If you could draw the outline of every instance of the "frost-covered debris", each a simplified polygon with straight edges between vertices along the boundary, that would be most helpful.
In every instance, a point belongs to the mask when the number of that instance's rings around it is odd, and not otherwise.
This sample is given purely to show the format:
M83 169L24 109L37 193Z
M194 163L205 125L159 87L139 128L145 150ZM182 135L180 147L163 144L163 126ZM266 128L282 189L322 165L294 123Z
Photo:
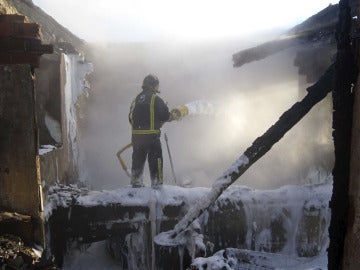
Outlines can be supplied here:
M206 188L194 188L188 189L172 186L165 186L165 185L158 190L148 187L140 188L122 188L114 190L92 191L72 185L68 186L58 184L49 188L47 199L44 212L46 219L49 218L53 210L59 207L68 207L72 205L80 205L88 207L103 205L103 206L117 204L127 206L148 206L154 198L159 203L158 207L165 205L177 205L185 202L187 205L191 205L210 190Z
M229 248L216 252L213 256L206 258L199 257L195 259L191 265L192 269L201 270L220 269L233 270L242 269L253 270L266 269L289 270L327 270L327 258L325 254L311 258L305 258L287 255L253 251L240 249Z
M288 186L273 190L257 190L246 187L234 186L228 188L207 211L182 231L176 231L176 229L158 234L155 238L156 245L169 247L178 245L180 247L186 246L192 258L197 253L205 253L211 251L207 246L209 242L204 240L203 232L197 229L199 222L202 228L207 227L210 221L214 227L214 215L221 215L222 211L230 207L232 212L239 214L244 220L244 224L238 224L240 231L245 225L245 241L241 243L241 247L246 249L248 254L266 254L270 262L275 258L288 258L281 261L277 261L273 264L266 265L266 261L260 261L266 269L274 269L274 265L280 269L306 269L304 268L290 268L291 264L285 264L294 260L295 266L299 263L314 263L314 259L303 259L298 257L315 257L324 255L328 244L327 227L329 223L330 212L328 206L331 196L332 184L323 184L322 185ZM241 268L245 264L241 264L239 268L235 267L235 259L231 258L226 263L222 257L215 256L208 259L210 262L204 260L197 266L207 265L208 269L236 269L264 269L262 268ZM224 235L213 239L222 240L215 245L229 247L238 247L225 245L230 236L224 230ZM214 195L211 191L200 199L198 205L202 205ZM219 222L230 223L234 221L219 218ZM184 227L183 220L178 224ZM277 256L267 252L276 252ZM236 229L232 227L226 227L231 230ZM209 222L209 215L213 216ZM191 208L189 212L196 211ZM212 268L212 264L217 265ZM234 235L235 239L238 235Z
M67 186L62 184L57 183L57 184L49 188L47 196L47 201L44 208L44 216L45 220L49 219L53 211L59 207L66 208L70 206L81 196L85 196L89 191L85 188L80 188L75 185L71 185Z
M191 233L188 238L187 243L187 248L189 252L189 254L191 258L195 258L199 256L199 252L202 256L206 255L206 249L207 251L206 245L204 242L204 236L201 232L201 224L200 224L198 219L192 223Z
M299 258L299 254L312 257L325 254L327 245L327 231L329 212L328 205L331 195L332 184L322 185L288 186L273 190L258 190L240 186L231 186L198 218L193 221L184 231L173 237L174 231L169 231L158 234L161 222L166 221L170 217L173 221L179 218L193 205L197 202L214 195L209 188L184 188L172 186L163 186L159 191L148 187L134 189L129 187L111 191L88 191L76 197L64 198L65 194L57 197L59 204L71 203L88 207L100 205L113 207L114 203L125 207L142 205L149 209L149 215L143 214L131 216L123 215L116 219L102 221L110 230L113 224L118 223L130 222L134 225L135 231L128 231L121 240L115 239L121 243L120 253L126 251L126 260L133 265L147 265L155 255L151 255L151 245L153 238L158 246L175 248L179 252L179 257L183 256L185 248L192 258L210 256L217 250L225 248L244 248L249 255L263 254L267 258L289 258L300 263L315 262ZM231 267L237 261L229 255L230 260L226 261L221 257L211 257L212 263L217 267L221 261L224 267ZM174 207L176 216L167 216L163 209L168 206ZM211 228L228 228L218 236L219 231ZM275 265L289 267L282 260ZM256 260L265 265L267 260ZM278 252L276 256L266 252ZM243 268L223 268L227 269L245 269ZM275 268L269 265L270 270Z
M234 173L238 174L240 170L244 168L248 165L249 161L248 157L246 155L242 155L224 172L222 176L217 179L214 183L209 193L205 195L194 205L190 209L187 213L176 225L172 233L171 232L172 237L176 237L176 235L180 234L201 214L220 196L222 192L232 184L233 180L230 176Z
M17 236L7 234L5 235L0 235L0 269L44 269L45 266L50 267L47 269L57 269L54 264L49 261L41 261L43 250L41 247L33 247L27 246L21 238Z
M213 189L219 189L223 190L232 183L231 177L230 177L232 173L239 173L239 170L245 166L249 163L249 160L247 156L246 155L242 155L223 173L222 177L220 177L212 184Z
M202 195L208 192L208 188L196 188L186 189L178 187L164 185L158 190L149 187L139 188L123 188L109 191L105 190L101 191L91 191L85 196L79 197L76 203L79 205L89 206L115 204L130 205L139 205L141 206L148 205L155 195L157 199L162 205L175 204L178 202L194 202Z
M321 167L311 167L308 172L305 178L303 179L302 179L301 183L306 184L314 184L331 183L332 179L332 173L328 171Z
M39 155L43 155L54 150L55 148L56 150L56 147L52 145L41 145L39 151Z

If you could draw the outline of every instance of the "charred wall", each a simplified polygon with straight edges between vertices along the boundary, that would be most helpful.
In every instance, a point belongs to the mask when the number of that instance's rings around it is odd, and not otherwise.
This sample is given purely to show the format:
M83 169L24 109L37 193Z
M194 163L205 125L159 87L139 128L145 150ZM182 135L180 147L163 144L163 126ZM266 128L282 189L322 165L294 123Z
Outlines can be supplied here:
M60 72L60 57L56 54L44 56L40 59L40 69L36 69L35 74L36 100L39 131L39 141L40 145L53 145L61 143L61 109Z
M1 88L0 97L0 113L1 117L0 126L0 169L0 209L5 211L18 212L32 216L34 239L41 244L41 239L43 239L42 222L42 211L41 190L39 170L39 156L37 155L38 143L38 139L35 106L35 95L33 75L29 65L20 65L4 66L0 66L0 81Z
M347 234L345 240L345 245L344 260L343 264L345 269L353 270L360 269L360 261L356 258L360 252L360 183L360 166L359 168L360 160L360 87L358 83L355 88L355 96L353 116L352 142L351 147L350 177L349 194L349 214L347 230Z
M77 178L77 165L76 160L79 156L73 152L76 147L76 121L77 113L74 102L69 105L65 101L65 97L73 101L72 90L77 95L81 95L81 86L76 82L83 80L83 74L77 72L77 68L82 66L79 53L69 41L81 47L83 42L58 24L49 16L33 5L32 1L22 1L0 0L0 13L2 29L6 29L0 33L2 45L0 51L0 207L0 212L21 213L31 221L23 227L15 218L10 222L4 222L0 218L0 234L9 233L17 235L30 244L34 242L44 247L43 194L47 194L47 188L57 182L64 183L75 182ZM79 65L70 65L64 62L65 57L77 59ZM44 152L43 145L51 146L51 151ZM55 45L41 43L46 40L53 41ZM39 22L45 26L41 35ZM75 135L70 138L69 133L72 128ZM71 72L65 69L71 66ZM75 76L81 76L76 81Z
M360 160L360 87L359 80L360 74L358 69L357 78L357 82L353 89L354 97L353 117L352 126L352 139L351 146L350 169L349 198L349 210L347 232L345 241L343 268L351 270L360 269L360 262L358 259L358 255L360 252L360 166L359 168ZM357 67L360 66L360 52L359 41L354 41L355 49L355 56ZM359 29L360 25L358 22L357 26ZM357 10L359 16L359 10Z

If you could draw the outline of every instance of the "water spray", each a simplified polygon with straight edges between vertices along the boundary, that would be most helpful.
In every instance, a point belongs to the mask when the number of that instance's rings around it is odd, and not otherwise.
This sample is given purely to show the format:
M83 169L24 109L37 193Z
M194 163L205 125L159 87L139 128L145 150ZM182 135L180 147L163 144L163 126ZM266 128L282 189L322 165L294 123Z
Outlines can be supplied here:
M213 104L210 103L210 102L202 100L197 100L192 102L191 102L184 105L188 110L188 114L191 115L210 115L215 113L215 110Z

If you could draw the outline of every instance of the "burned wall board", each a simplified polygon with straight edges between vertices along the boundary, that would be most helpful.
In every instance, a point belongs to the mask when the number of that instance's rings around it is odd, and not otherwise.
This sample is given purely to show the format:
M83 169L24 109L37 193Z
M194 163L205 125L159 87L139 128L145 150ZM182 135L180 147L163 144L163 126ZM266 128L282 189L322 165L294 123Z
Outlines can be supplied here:
M39 194L41 187L39 172L39 161L37 153L38 145L37 146L36 118L34 102L34 83L30 65L14 65L12 66L0 66L0 84L2 87L0 94L0 163L0 204L3 209L9 211L13 211L29 215L33 218L34 224L41 224L42 203ZM34 225L33 238L39 242L43 237L42 226Z

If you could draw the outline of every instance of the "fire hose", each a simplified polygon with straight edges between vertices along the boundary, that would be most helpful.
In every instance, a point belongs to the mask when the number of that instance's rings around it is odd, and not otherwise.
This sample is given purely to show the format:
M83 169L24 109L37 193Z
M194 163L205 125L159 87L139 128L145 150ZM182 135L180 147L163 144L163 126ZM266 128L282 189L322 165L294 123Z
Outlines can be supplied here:
M122 159L121 154L126 150L132 146L132 143L130 143L128 144L119 150L116 154L116 156L117 156L121 166L124 171L126 172L127 176L131 178L131 172L128 168L124 160Z
M121 156L122 153L129 148L132 147L132 143L129 143L118 151L116 154L117 157L123 170L124 170L127 175L127 176L131 178L131 172L128 168L125 161L124 160ZM166 134L165 133L165 138L168 154L169 156L172 173L174 180L175 184L177 183L176 180L172 158L168 142L168 138Z

